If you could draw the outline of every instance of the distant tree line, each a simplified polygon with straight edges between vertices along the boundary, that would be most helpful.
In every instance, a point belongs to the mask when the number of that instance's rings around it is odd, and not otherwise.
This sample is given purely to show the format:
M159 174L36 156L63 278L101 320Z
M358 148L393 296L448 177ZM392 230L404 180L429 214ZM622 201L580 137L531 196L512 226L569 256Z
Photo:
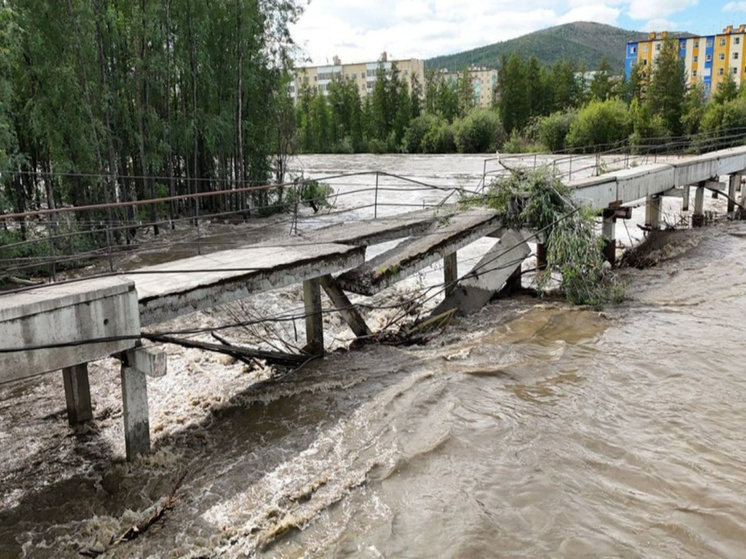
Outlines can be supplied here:
M607 59L603 58L598 69L590 75L583 66L569 60L543 67L534 56L526 59L517 53L502 57L498 83L490 109L475 107L470 72L463 71L457 81L450 81L437 71L429 71L422 87L415 78L411 89L401 80L395 67L389 73L379 68L373 92L362 99L354 83L336 77L329 86L328 98L307 85L302 89L296 112L300 151L306 153L400 152L405 153L475 153L499 150L509 152L542 151L594 151L622 143L638 146L668 145L672 138L703 133L706 137L721 136L729 129L746 125L746 90L738 88L730 74L708 101L701 83L689 87L683 61L679 59L675 41L667 41L663 46L652 72L645 66L636 67L629 80L614 74Z
M265 184L281 166L286 142L294 137L292 104L286 95L291 42L287 26L298 17L299 9L294 0L228 0L210 3L194 0L0 0L0 211L24 212L38 208L118 202L239 187L254 183ZM267 192L217 202L206 198L197 209L192 201L168 206L171 216L186 215L201 210L242 209L266 204ZM135 210L130 209L117 219L135 220Z

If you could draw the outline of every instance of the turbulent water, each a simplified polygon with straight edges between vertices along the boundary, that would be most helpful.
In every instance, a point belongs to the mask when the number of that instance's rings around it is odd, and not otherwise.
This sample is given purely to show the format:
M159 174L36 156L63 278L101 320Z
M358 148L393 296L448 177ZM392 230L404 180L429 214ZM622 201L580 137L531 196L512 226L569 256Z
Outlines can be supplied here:
M391 557L743 557L746 552L746 450L742 428L746 421L746 274L746 226L737 223L667 234L657 250L663 261L656 268L623 271L630 300L603 312L574 308L558 301L523 298L498 300L471 317L459 319L426 346L402 348L369 346L359 351L338 352L291 375L279 377L192 350L169 347L169 375L148 381L155 454L132 464L124 463L118 369L111 359L90 366L95 422L74 432L66 426L61 375L48 375L22 384L0 387L0 557L75 557L80 552L105 551L106 557ZM482 173L481 159L421 158L421 176L446 181L452 172L465 182ZM399 159L305 158L306 172L340 171L381 161L390 169ZM161 508L183 474L173 507L145 533L130 541L112 544L133 525L142 523ZM217 325L226 318L221 309L189 318L180 324ZM298 288L274 294L270 305L298 305ZM381 310L368 315L371 324L385 320ZM464 251L465 261L480 251L473 247ZM329 316L332 331L339 319Z

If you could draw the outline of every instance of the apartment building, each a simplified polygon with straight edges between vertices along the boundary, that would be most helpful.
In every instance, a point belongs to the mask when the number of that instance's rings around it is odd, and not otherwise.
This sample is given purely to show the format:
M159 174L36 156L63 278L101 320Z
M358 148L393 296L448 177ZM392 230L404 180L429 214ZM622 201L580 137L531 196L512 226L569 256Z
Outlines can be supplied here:
M700 82L704 85L705 91L708 97L730 74L738 86L746 79L746 51L744 47L746 40L746 24L738 27L728 26L720 34L685 38L676 38L679 59L684 60L687 78L690 85ZM669 39L668 33L651 33L648 41L628 42L626 49L626 62L625 67L626 77L629 78L634 68L639 65L651 72L660 53L664 42Z
M490 107L494 91L497 86L498 80L498 70L477 66L473 66L468 69L471 79L474 92L474 98L475 106L482 108ZM453 72L443 71L444 78L453 83L457 83L461 73L459 72Z
M416 75L420 84L424 86L424 61L417 59L411 59L389 60L388 55L384 52L379 61L348 64L342 64L341 60L335 56L332 65L302 67L297 69L290 85L290 93L296 103L304 84L316 89L324 95L328 95L328 87L334 77L350 80L355 82L363 99L372 93L377 77L378 68L382 65L386 72L391 72L395 65L402 80L407 82L411 89L412 79Z

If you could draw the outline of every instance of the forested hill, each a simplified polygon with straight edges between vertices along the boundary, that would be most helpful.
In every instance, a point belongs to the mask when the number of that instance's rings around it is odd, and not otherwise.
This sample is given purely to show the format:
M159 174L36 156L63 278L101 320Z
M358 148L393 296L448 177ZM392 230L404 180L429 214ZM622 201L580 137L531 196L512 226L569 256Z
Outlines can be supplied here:
M589 71L597 68L602 57L606 56L615 72L623 71L626 42L632 40L642 40L648 37L647 33L631 31L603 24L590 22L576 22L549 28L506 41L455 54L436 57L426 61L426 68L431 69L447 68L451 70L459 70L470 65L475 65L498 68L502 54L508 55L517 51L527 58L534 54L541 64L549 66L558 61L571 59L580 64L584 63Z

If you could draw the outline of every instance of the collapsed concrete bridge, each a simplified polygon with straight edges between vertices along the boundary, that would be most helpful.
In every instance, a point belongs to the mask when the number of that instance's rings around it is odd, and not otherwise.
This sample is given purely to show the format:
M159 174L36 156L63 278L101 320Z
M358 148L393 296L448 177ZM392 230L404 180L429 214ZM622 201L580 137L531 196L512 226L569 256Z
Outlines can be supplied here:
M18 381L62 369L69 422L74 425L92 419L87 363L113 355L120 359L127 459L150 451L150 435L146 377L166 374L165 352L141 347L141 329L255 294L296 284L303 284L308 355L323 355L324 341L321 299L322 288L357 337L372 334L345 292L370 296L442 259L448 307L475 308L484 304L512 278L530 252L523 236L513 231L505 231L495 211L446 206L386 218L340 223L277 243L254 244L109 276L26 289L0 295L0 383ZM728 196L734 200L746 167L746 146L679 160L673 163L644 166L571 182L575 199L603 213L605 238L613 245L615 222L624 208L643 200L647 202L646 223L655 229L660 224L661 196L681 196L686 210L691 188L696 188L693 224L702 223L704 190L720 184L720 176L728 176ZM481 272L458 278L456 251L485 236L502 239L473 269ZM367 261L365 257L368 246L401 239L407 240Z

